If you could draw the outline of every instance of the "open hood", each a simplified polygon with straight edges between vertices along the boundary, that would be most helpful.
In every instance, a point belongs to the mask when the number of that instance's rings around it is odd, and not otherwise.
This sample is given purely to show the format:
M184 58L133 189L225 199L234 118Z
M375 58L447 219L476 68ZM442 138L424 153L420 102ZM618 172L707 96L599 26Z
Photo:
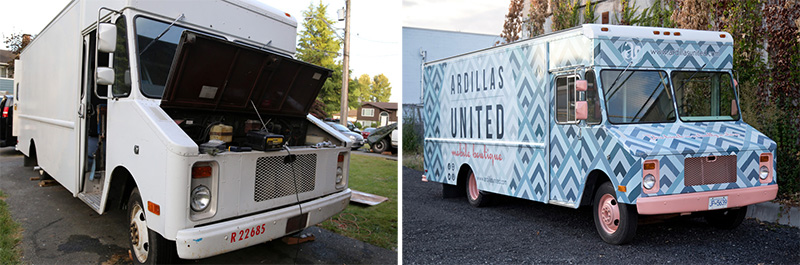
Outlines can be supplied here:
M162 98L161 107L165 109L175 108L186 109L218 110L253 113L253 102L262 114L302 117L306 116L325 81L331 74L331 70L287 57L273 52L254 48L194 32L184 31L179 42Z

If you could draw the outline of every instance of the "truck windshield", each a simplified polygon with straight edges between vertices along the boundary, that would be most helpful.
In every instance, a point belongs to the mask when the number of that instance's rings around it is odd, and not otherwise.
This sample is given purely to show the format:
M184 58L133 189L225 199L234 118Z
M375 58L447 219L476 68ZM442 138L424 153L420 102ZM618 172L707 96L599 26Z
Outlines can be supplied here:
M157 40L152 41L168 28L169 24L144 17L137 17L135 21L137 46L139 57L141 91L145 96L153 98L161 98L167 81L172 61L176 51L182 33L186 28L174 25Z
M663 71L627 70L602 70L601 79L604 90L609 122L618 124L639 123L675 122L675 114L667 74ZM613 84L617 80L613 87L605 87Z
M739 120L738 108L731 77L729 73L721 72L674 71L672 74L672 82L675 89L676 100L678 105L679 115L682 121L724 121Z

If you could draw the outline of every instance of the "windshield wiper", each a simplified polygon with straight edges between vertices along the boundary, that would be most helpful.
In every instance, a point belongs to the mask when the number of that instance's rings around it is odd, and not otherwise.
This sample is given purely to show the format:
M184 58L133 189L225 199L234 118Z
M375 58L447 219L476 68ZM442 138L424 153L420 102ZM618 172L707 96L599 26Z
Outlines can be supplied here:
M698 73L702 70L704 69L704 67L709 63L706 63L697 70L688 78L682 82L681 86L678 90L682 91L683 87Z
M184 14L182 14L177 18L162 32L155 38L152 40L146 45L144 49L142 49L138 56L140 56L158 40L166 34L176 22L184 18Z

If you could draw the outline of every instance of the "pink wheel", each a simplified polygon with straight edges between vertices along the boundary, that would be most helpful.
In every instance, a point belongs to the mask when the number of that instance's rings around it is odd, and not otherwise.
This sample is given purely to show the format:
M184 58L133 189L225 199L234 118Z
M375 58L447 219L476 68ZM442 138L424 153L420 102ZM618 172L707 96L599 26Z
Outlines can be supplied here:
M611 234L617 231L620 221L620 213L619 206L615 199L612 195L608 194L603 194L597 206L598 215L601 226L606 233Z
M474 173L470 172L468 183L468 195L472 201L478 200L478 198L480 195L480 193L477 187L477 185Z
M617 199L617 193L613 185L609 182L604 182L596 191L594 197L594 209L593 214L595 226L598 233L603 240L608 243L617 245L626 243L632 240L636 232L638 220L638 214L635 205L620 203Z

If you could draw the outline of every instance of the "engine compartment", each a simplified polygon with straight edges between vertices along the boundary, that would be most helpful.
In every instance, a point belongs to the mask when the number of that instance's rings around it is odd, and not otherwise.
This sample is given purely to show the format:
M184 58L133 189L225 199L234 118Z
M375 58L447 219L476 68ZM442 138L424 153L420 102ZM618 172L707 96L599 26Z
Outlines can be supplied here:
M282 136L281 145L294 146L313 146L327 141L332 145L340 146L345 144L303 117L294 117L262 115L263 125L256 114L246 114L231 112L173 109L165 109L165 111L173 120L200 148L200 153L209 153L203 151L203 145L208 146L209 143L221 143L220 152L227 151L251 151L249 150L241 150L242 147L253 147L248 141L248 132L260 131L265 130L271 135ZM212 133L212 128L218 125L224 125L232 127L229 133L225 132L225 141L212 142ZM217 136L220 132L214 132Z

